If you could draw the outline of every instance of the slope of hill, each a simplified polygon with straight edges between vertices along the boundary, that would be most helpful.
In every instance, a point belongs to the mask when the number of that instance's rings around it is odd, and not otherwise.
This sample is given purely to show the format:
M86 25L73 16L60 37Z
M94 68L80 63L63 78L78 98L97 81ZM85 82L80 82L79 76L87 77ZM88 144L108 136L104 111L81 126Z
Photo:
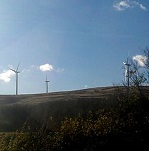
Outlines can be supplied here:
M51 117L54 119L56 123L60 123L65 117L74 117L78 115L78 114L85 115L90 111L94 111L94 112L100 109L112 108L118 105L118 100L117 96L125 96L126 89L122 87L120 87L120 92L119 91L119 87L96 87L98 88L93 88L78 90L70 91L54 92L46 94L35 94L17 95L19 96L11 95L0 95L0 131L13 131L21 127L27 120L31 122L32 120L33 127L39 124L39 125L45 122ZM149 97L149 87L143 87L144 94ZM118 94L120 93L124 93L122 94Z
M36 147L42 150L49 150L52 146L53 150L98 150L119 149L123 150L130 149L148 150L149 124L149 87L141 87L141 89L131 87L129 94L129 98L125 87L104 87L100 88L93 88L81 90L70 91L49 93L50 94L36 94L13 96L0 96L0 100L1 104L0 109L0 132L7 132L5 133L0 133L0 143L5 145L0 146L0 150L12 150L12 146L16 150L21 147L25 150Z
M119 92L117 90L120 88L126 90L126 88L120 87L116 87L110 86L112 87L100 87L84 89L71 91L69 91L53 92L46 94L47 93L35 94L27 94L15 96L16 95L0 95L0 105L12 105L16 104L25 105L34 105L36 104L49 102L54 101L66 101L79 100L96 99L102 99L106 100L107 98L111 97L117 93ZM142 87L143 92L145 95L149 95L149 87Z
M63 100L67 101L76 100L81 98L86 99L92 98L92 99L96 98L94 99L108 98L106 97L113 94L116 87L98 87L96 88L92 88L79 90L69 91L53 92L46 94L47 93L39 94L29 94L14 96L16 95L0 95L0 105L8 105L21 104L23 105L28 104L28 105L48 102L53 101L59 101Z
M37 123L39 124L45 122L49 117L53 117L57 123L58 123L66 117L74 116L78 115L78 113L82 114L86 114L89 111L97 110L100 108L110 107L116 104L116 102L112 97L116 87L96 87L98 88L93 88L78 90L70 91L54 92L46 94L47 93L39 94L29 94L14 96L16 95L0 95L0 131L13 131L21 127L26 120L35 121L37 121L33 123Z

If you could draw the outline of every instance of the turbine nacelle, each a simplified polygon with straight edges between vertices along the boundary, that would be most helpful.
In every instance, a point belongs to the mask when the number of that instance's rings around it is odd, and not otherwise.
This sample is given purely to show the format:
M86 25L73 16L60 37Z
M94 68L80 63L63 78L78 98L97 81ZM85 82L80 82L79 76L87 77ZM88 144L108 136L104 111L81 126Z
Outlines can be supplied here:
M51 82L47 80L47 81L44 82Z
M16 73L20 73L21 72L10 68L10 70L11 70Z
M46 81L45 79L46 85L46 93L48 93L48 83L51 81L47 80L47 75L46 77Z
M19 63L16 69L17 70L15 70L11 68L9 69L16 73L20 73L20 71L18 71L18 70L20 63Z
M11 68L9 69L12 71L16 74L16 95L18 95L18 75L20 72L19 70L18 72L19 64L21 63L19 63L16 69L17 70L15 70Z
M123 62L124 65L127 66L132 66L128 63Z

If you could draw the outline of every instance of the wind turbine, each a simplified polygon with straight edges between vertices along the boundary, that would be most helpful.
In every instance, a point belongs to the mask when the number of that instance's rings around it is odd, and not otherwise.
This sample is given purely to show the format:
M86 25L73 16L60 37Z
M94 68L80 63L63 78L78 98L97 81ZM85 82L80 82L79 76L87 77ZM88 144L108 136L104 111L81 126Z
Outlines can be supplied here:
M16 77L16 95L18 95L18 74L21 72L19 71L18 70L20 63L19 63L16 69L16 70L10 68L10 71L11 69L14 73L15 71Z
M128 87L129 87L129 83L130 73L130 66L132 65L129 64L128 57L126 63L124 61L123 63L125 67L125 82L126 82Z
M51 81L47 80L47 75L46 77L46 81L45 79L46 85L46 93L48 93L48 83Z

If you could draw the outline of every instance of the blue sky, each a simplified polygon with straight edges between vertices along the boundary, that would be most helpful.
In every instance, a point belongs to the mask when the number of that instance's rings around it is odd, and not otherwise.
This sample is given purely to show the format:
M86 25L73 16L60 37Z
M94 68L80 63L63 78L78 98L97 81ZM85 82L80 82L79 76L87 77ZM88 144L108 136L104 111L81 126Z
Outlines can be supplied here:
M34 93L42 93L46 92L45 81L47 75L49 81L49 91L51 92L89 88L94 87L111 86L115 84L121 83L124 78L124 74L123 63L129 55L129 57L133 57L142 53L141 50L149 46L149 4L148 0L105 0L38 0L34 1L28 0L1 0L0 3L0 94L15 94L15 73L10 68L16 69L19 63L19 94Z

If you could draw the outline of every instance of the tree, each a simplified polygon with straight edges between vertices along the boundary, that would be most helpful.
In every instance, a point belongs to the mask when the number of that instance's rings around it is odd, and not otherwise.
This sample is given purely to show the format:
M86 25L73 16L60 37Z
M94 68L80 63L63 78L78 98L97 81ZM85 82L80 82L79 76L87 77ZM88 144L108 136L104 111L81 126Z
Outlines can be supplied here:
M149 82L149 50L147 47L144 51L143 49L143 55L137 55L132 57L131 59L127 60L127 64L129 64L129 74L127 76L127 81L129 81L129 83L130 84L124 83L125 87L127 84L127 96L129 103L131 98L131 100L140 100L144 99L145 95L144 94L144 86L148 86ZM129 80L128 79L129 77Z
M130 79L133 85L135 86L148 85L149 81L149 49L146 47L143 51L143 55L137 55L132 58L131 73L131 79Z

